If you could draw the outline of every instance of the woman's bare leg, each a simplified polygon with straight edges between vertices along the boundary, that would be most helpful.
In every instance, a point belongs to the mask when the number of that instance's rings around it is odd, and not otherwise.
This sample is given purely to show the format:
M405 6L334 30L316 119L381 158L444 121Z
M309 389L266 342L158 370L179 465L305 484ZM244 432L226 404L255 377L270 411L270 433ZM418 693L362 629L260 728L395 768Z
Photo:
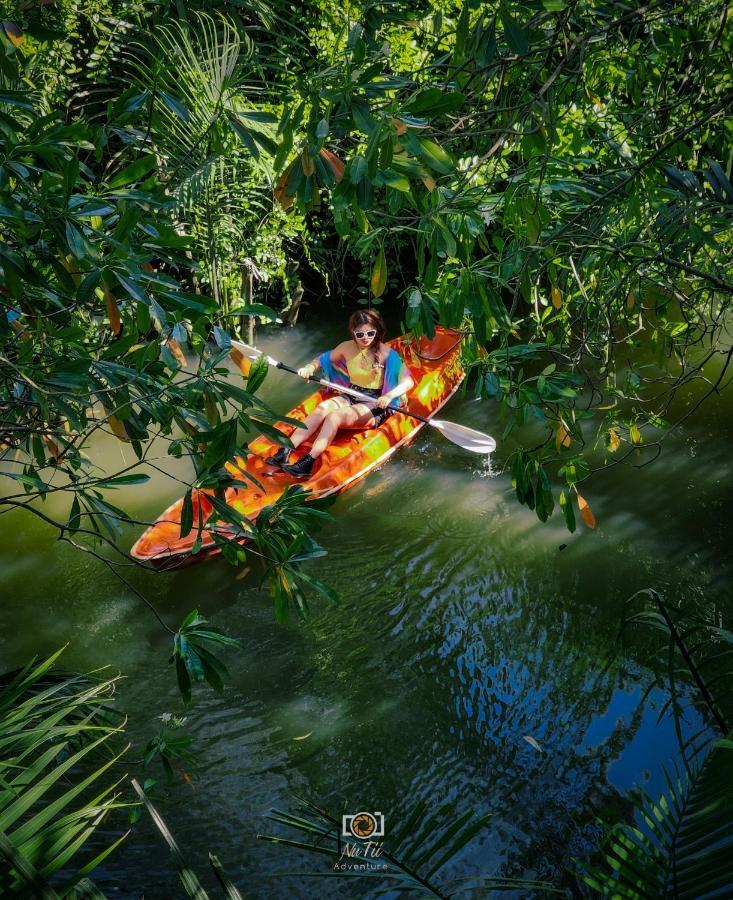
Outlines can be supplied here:
M332 398L318 405L314 410L303 422L307 429L296 428L290 438L294 448L296 448L309 439L320 428L328 414L341 406L342 402L341 398Z
M310 454L314 459L318 458L330 444L340 428L352 428L361 424L366 424L374 417L369 409L359 404L329 412L326 416L311 449Z

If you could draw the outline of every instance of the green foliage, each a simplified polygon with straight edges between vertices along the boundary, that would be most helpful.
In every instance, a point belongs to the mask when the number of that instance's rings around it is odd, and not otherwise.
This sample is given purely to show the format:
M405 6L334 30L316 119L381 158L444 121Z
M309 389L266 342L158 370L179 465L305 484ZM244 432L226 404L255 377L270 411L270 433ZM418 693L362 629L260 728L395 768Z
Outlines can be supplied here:
M184 619L174 637L174 644L170 662L175 663L178 686L184 701L190 703L192 683L206 682L219 693L223 692L224 680L228 674L225 666L212 651L211 646L241 649L241 642L225 635L215 626L211 625L205 618L199 615L198 610L194 610Z
M181 884L186 895L196 900L207 900L208 896L193 868L182 852L175 838L160 814L151 801L146 792L135 779L132 779L132 785L149 814L152 820L168 847L172 858L176 866ZM225 900L242 900L241 894L229 879L217 857L210 852L209 861Z
M184 763L189 764L196 759L195 753L190 749L194 739L188 735L179 733L186 723L186 717L181 717L166 713L158 717L163 721L164 725L156 735L149 740L145 748L144 765L147 766L159 759L169 784L174 780L174 765L185 780L190 781L190 775L178 765Z
M126 723L111 706L117 679L50 674L61 651L40 662L32 661L18 672L6 677L0 691L0 740L3 761L0 767L0 885L3 895L58 897L72 897L90 885L86 877L127 835L121 835L102 850L80 862L84 847L113 810L131 805L121 798L123 776L115 775L115 766L128 749L118 741Z
M680 390L708 363L730 365L723 332L731 294L731 107L733 80L727 61L733 51L724 3L710 0L691 11L683 3L662 3L647 13L601 0L586 4L485 4L477 6L347 4L345 17L323 2L324 24L316 31L321 67L309 67L280 126L283 148L274 165L292 160L281 181L283 196L303 215L329 201L335 231L362 267L362 299L382 304L400 295L406 301L405 320L413 330L430 334L435 321L472 330L476 340L466 345L466 363L475 378L477 395L498 402L505 437L532 446L533 477L545 471L553 498L532 506L543 521L551 515L563 478L572 489L603 465L657 454ZM328 141L328 149L341 154L346 173L335 184L327 167L316 164ZM683 51L695 61L684 75L678 62ZM308 231L315 236L323 225L311 215Z
M247 313L247 279L253 277L264 285L276 278L285 284L286 256L283 249L287 241L297 239L302 227L271 204L272 158L277 154L274 127L279 119L269 108L253 107L248 96L258 89L260 74L252 37L224 14L213 17L200 11L187 19L160 26L126 54L126 78L132 73L134 85L123 92L116 105L124 109L132 97L146 118L145 143L154 145L161 176L175 202L171 211L179 229L190 235L196 257L204 262L196 274L209 285L217 305L217 318L236 329L242 315L259 315L254 309Z
M279 415L255 396L266 375L266 366L254 367L242 388L225 363L229 354L227 330L214 328L220 348L209 341L214 320L227 322L230 312L272 320L277 314L264 304L250 302L226 308L199 289L200 266L190 257L197 239L181 228L179 200L171 196L163 149L143 139L135 123L148 111L149 127L173 135L172 125L152 103L161 103L170 115L199 124L211 111L204 103L184 116L158 74L153 98L127 92L110 105L103 125L77 117L65 124L59 111L42 116L39 100L14 90L6 92L0 116L0 215L2 292L0 299L0 459L12 487L0 500L0 508L22 508L57 528L62 539L91 552L102 543L121 555L119 541L130 515L109 497L110 493L147 480L146 466L154 440L164 440L171 457L189 456L195 472L193 488L213 489L219 498L242 482L225 467L246 434L272 433ZM205 28L202 46L208 54L200 64L189 54L188 82L182 69L178 79L192 91L197 78L218 93L199 91L194 97L228 105L253 132L267 127L271 114L240 103L238 65L239 36L233 25L202 16L197 19ZM102 432L130 446L136 459L114 474L95 466L95 446ZM42 51L27 60L3 37L4 77L32 78ZM64 490L69 498L68 516L48 513L36 502ZM182 24L167 32L159 28L149 53L165 45L164 35L188 39L189 33ZM244 556L240 546L224 537L225 555L238 565ZM241 139L227 123L222 139L230 149ZM117 557L100 556L106 565L114 567ZM292 551L289 572L298 570ZM212 662L207 680L216 680Z
M733 883L733 763L730 719L733 634L703 620L698 613L692 615L673 609L655 590L645 589L629 598L621 633L639 625L665 634L663 670L671 687L670 698L659 713L662 717L671 705L677 728L682 763L671 772L665 770L666 789L656 802L641 791L634 801L634 824L618 823L605 835L601 864L577 866L583 881L603 896L635 900L646 897L698 898L703 896L728 895ZM689 681L694 688L696 705L703 706L723 738L714 741L707 727L683 741L680 724L685 712L677 684Z
M665 635L665 641L657 670L673 681L682 678L692 681L698 697L723 737L733 730L733 694L730 689L733 679L733 633L703 616L700 610L675 609L654 590L645 589L635 594L627 601L621 634L625 634L636 626L643 626ZM674 693L667 703L675 705L675 715L680 715L679 701Z
M583 874L585 882L603 896L633 900L649 897L670 897L693 900L704 896L725 895L733 882L733 742L724 739L715 745L702 762L688 774L667 774L667 789L656 803L644 794L637 802L639 825L618 824L604 842L605 867L585 868Z

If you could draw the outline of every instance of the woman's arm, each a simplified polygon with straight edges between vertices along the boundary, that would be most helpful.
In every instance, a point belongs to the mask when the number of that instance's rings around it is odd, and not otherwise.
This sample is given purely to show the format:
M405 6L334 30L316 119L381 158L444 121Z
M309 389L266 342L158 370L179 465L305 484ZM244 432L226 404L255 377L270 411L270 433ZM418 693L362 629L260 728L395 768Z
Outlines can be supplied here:
M305 366L298 369L298 375L305 378L312 377L321 367L321 357L325 354L319 354L317 357ZM329 352L332 364L340 357L344 356L345 349L352 343L347 341L342 343Z
M384 408L389 405L395 400L409 392L415 386L412 377L408 376L397 384L393 389L379 397L376 403L377 407Z

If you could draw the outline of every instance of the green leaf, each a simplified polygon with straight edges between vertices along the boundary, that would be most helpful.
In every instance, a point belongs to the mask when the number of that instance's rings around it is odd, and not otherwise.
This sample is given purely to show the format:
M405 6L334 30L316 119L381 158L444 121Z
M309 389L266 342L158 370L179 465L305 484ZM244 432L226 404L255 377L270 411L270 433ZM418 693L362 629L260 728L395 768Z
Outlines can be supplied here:
M378 174L374 181L375 184L382 184L395 190L405 193L409 192L411 188L408 178L393 171L387 170Z
M257 391L264 381L267 375L269 366L266 356L262 355L253 362L248 373L246 384L248 393L254 394Z
M373 296L380 297L383 293L386 287L387 281L387 267L384 248L380 247L378 254L372 269L370 284Z
M254 316L269 321L276 321L278 317L278 313L271 308L263 304L255 303L251 304L246 304L238 305L232 308L231 314L239 316L244 315Z
M100 282L102 273L99 269L95 269L86 275L82 280L77 289L76 296L78 302L83 304L88 302L95 294L95 290Z
M165 106L183 121L188 123L190 116L188 110L182 102L177 98L163 90L159 90L159 96Z
M465 95L458 91L447 91L436 88L428 88L417 93L404 104L401 111L417 116L427 116L433 118L448 113L458 112L465 102Z
M576 529L576 523L573 505L563 490L560 493L559 503L563 513L568 530L572 533L574 533Z
M151 172L156 166L156 160L154 156L144 156L139 158L134 162L127 166L117 173L108 181L107 186L111 190L128 185L141 180Z
M261 124L278 124L278 117L273 113L262 110L238 110L237 115L242 118ZM283 133L279 128L277 133Z
M150 304L150 297L143 287L134 280L116 271L115 275L120 284L129 295L139 302L147 306Z
M436 142L426 138L419 138L418 141L420 149L420 155L427 165L440 174L448 174L452 172L454 168L453 162L449 154Z
M192 489L189 488L184 497L181 510L180 521L180 538L186 538L191 531L193 526L193 512Z
M81 260L87 257L89 245L78 226L67 218L65 225L66 240L68 247L72 254L76 259Z
M519 55L526 55L529 45L529 32L521 26L506 12L501 12L500 16L506 38L509 45L512 50Z
M120 486L144 484L150 480L150 476L144 473L130 473L130 474L114 476L96 482L95 487L102 489L115 488Z
M356 185L366 176L368 168L367 160L361 156L356 156L350 161L349 168L349 176L352 183Z

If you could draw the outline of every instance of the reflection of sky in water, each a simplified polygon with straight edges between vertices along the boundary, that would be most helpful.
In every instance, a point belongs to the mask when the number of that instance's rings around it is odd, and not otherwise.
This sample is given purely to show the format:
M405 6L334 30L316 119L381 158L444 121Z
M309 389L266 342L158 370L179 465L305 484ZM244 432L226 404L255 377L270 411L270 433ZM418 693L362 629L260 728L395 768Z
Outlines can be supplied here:
M713 410L674 437L659 462L641 472L619 466L593 480L584 491L599 521L596 533L564 531L558 511L547 526L513 500L501 453L488 465L424 430L415 443L337 501L320 538L330 555L308 567L343 595L340 608L314 597L311 622L277 627L257 573L239 581L225 564L216 562L170 575L125 574L175 625L195 606L244 643L242 652L225 654L232 676L223 697L197 689L187 725L201 754L192 789L181 781L158 802L176 837L206 881L210 849L249 896L273 898L362 896L364 888L352 883L271 877L274 872L320 871L320 860L255 840L255 833L279 831L263 817L269 808L295 809L294 790L336 812L378 808L395 829L423 799L447 821L466 812L491 815L490 825L449 864L446 877L479 873L558 878L570 855L586 855L596 844L598 814L616 821L625 811L621 795L640 785L654 795L663 785L661 765L674 759L677 743L671 718L659 713L669 696L661 687L650 690L649 651L655 642L615 644L622 603L633 591L652 585L673 599L694 598L729 617L727 549L731 463L727 417ZM134 759L158 726L157 715L180 709L167 659L170 643L132 594L94 561L58 544L43 526L15 515L0 519L3 604L0 608L0 648L4 668L70 641L66 665L89 669L106 662L129 677L120 685L120 702L129 714ZM177 881L162 843L144 819L133 838L108 863L100 885L120 896L170 897ZM156 472L147 487L118 492L113 501L148 519L181 493L179 485ZM321 348L319 336L297 329L279 334L266 348L279 358L299 363ZM500 435L491 406L456 397L441 416ZM268 382L268 398L277 408L290 408L307 389L276 372ZM690 710L686 734L700 725L696 712Z

